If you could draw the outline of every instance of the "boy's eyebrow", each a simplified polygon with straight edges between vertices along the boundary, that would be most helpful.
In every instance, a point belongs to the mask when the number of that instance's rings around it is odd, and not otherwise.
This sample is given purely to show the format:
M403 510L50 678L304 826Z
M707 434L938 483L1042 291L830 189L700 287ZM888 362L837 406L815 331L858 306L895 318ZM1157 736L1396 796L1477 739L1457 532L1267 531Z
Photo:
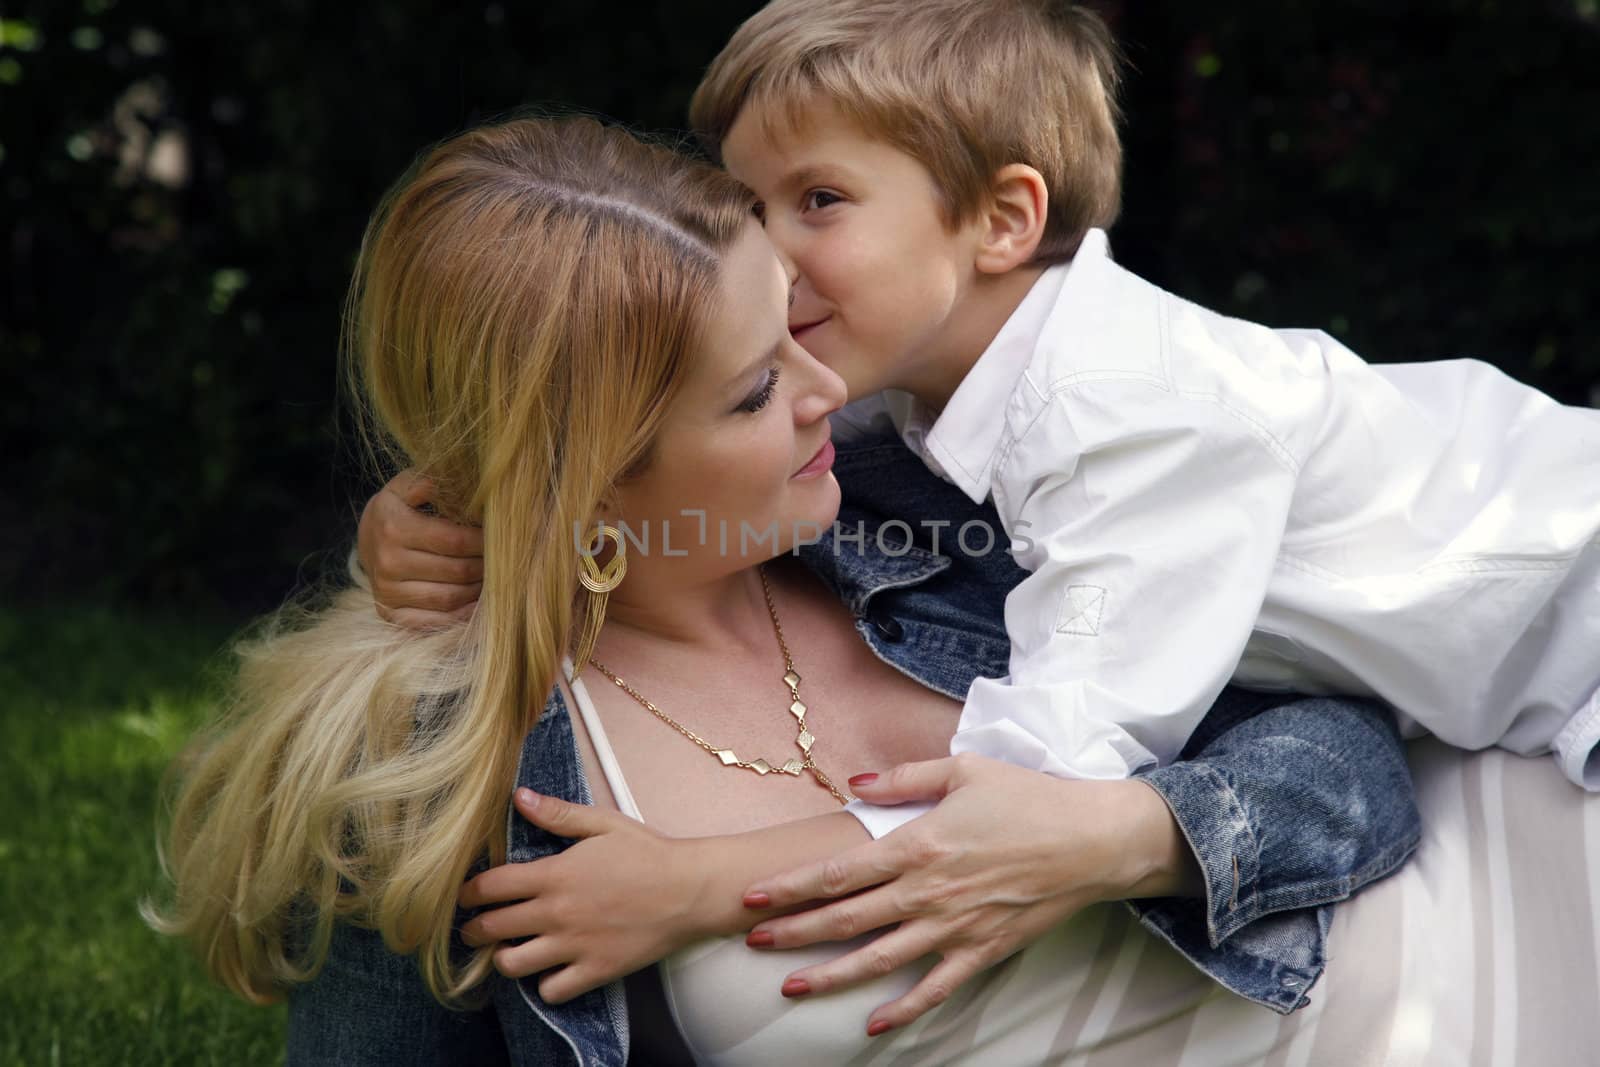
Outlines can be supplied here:
M808 164L784 176L779 183L780 187L786 189L818 183L823 183L829 172L822 167L814 164Z

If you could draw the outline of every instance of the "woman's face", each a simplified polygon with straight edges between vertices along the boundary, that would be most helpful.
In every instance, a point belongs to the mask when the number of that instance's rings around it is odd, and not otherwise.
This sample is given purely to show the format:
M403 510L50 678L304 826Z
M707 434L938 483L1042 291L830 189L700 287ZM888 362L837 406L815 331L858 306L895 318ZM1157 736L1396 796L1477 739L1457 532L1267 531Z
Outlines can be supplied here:
M845 403L845 386L839 376L816 361L791 338L787 327L790 281L759 224L752 220L725 258L718 302L703 350L696 357L656 439L646 471L614 490L610 519L629 527L630 570L637 554L666 558L708 574L736 570L787 551L798 541L813 539L835 520L840 490L831 472L833 453L827 416Z

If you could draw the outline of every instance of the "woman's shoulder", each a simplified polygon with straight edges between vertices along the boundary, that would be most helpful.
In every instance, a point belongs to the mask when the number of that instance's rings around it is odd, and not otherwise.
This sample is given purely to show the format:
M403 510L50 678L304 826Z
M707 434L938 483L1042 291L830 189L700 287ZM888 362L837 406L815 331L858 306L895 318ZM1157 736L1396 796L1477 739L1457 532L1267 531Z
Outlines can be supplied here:
M286 1061L296 1064L384 1065L401 1062L414 1064L507 1063L506 1040L492 1005L468 1011L449 1011L430 994L414 956L401 956L387 948L379 931L340 921L335 927L324 964L314 980L294 987L290 994Z
M616 808L592 739L577 711L578 706L564 677L549 690L542 710L524 736L512 789L525 788L574 803ZM526 862L560 851L567 844L510 812L508 816L508 862ZM506 801L510 806L512 793L508 790Z
M529 788L541 794L584 803L587 792L580 767L577 740L571 707L563 693L564 682L551 686L542 709L524 735L517 768L515 786Z

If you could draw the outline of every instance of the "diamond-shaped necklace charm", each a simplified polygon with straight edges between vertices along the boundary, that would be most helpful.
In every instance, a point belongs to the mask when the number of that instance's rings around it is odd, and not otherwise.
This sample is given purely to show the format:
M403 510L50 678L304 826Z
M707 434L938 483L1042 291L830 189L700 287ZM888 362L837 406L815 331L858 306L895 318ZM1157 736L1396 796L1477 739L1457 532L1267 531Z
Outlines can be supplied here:
M776 773L797 777L809 772L819 786L825 789L841 804L848 804L849 798L838 790L814 761L811 751L817 738L809 732L806 722L807 706L799 697L800 675L795 669L785 639L764 566L757 569L773 628L787 668L781 679L791 693L790 713L796 720L796 745L804 755L805 759L789 758L777 767L762 758L744 762L732 749L716 747L671 717L599 662L591 659L590 663L602 674L650 713L683 736L717 758L722 765L750 770L762 776Z

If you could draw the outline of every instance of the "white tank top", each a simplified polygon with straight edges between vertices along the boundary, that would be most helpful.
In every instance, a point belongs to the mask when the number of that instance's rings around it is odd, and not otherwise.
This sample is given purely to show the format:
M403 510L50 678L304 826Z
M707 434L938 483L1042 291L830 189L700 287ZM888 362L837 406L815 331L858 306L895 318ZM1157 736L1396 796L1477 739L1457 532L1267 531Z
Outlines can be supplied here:
M711 938L666 957L657 967L667 1006L696 1062L724 1067L813 1067L820 1064L1038 1064L1058 1062L1088 1046L1122 1042L1212 999L1234 1000L1271 1030L1274 1014L1227 993L1163 943L1143 933L1122 906L1104 905L1087 909L1014 956L967 983L944 1004L906 1028L873 1039L864 1034L871 1011L910 990L936 961L931 955L882 979L831 995L789 1000L778 992L786 976L801 967L831 959L871 938L780 952L751 950L740 937ZM582 679L570 679L571 694L613 796L622 812L645 823ZM1136 970L1157 995L1126 998L1122 994Z

